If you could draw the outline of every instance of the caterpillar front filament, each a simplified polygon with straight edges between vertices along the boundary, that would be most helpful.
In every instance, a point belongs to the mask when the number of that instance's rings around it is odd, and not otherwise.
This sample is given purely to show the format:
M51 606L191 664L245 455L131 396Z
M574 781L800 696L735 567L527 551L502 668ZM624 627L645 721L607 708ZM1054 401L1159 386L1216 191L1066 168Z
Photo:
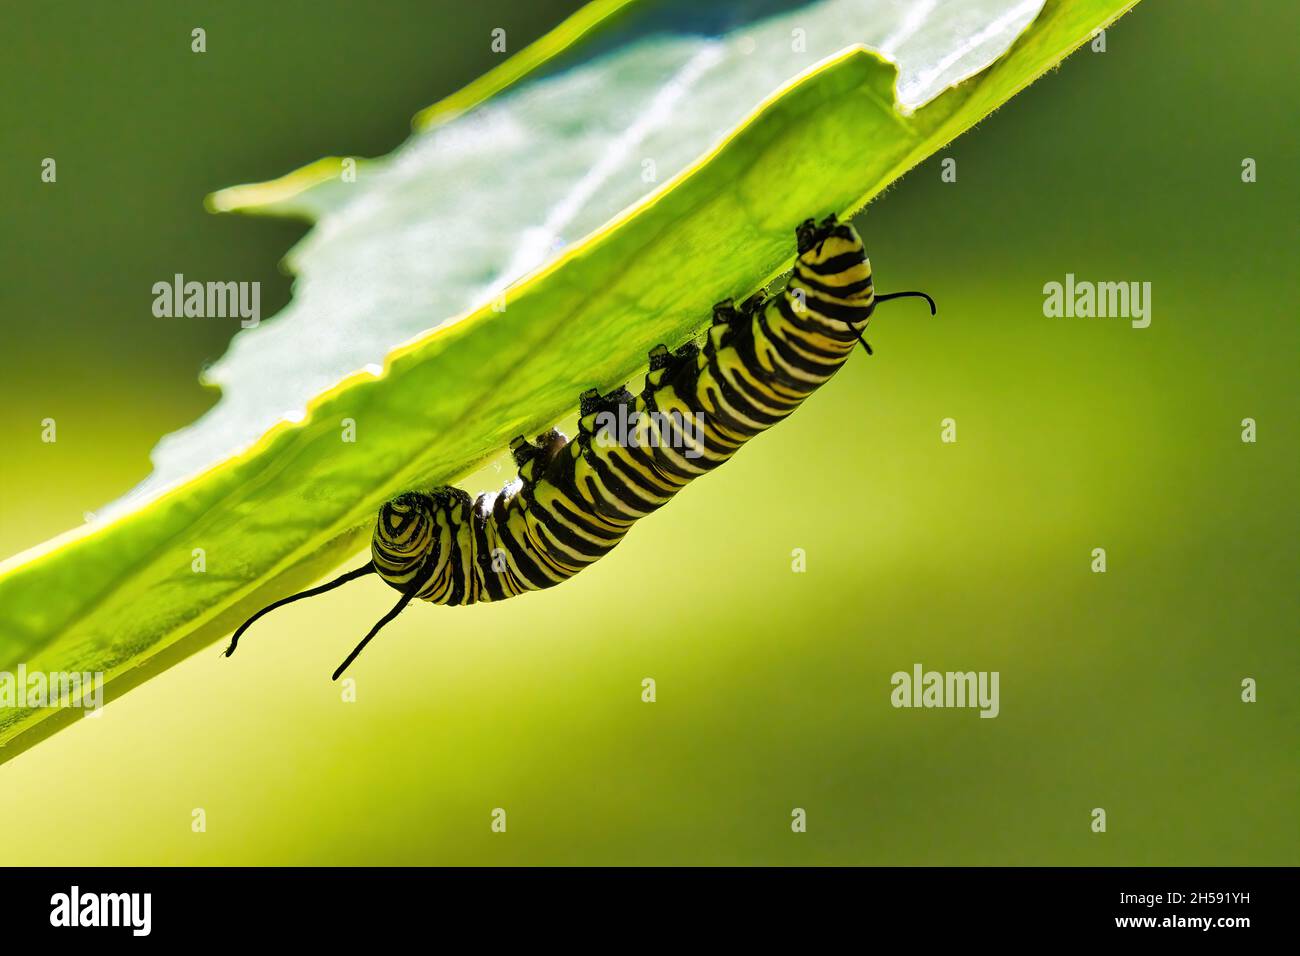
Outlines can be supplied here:
M381 507L372 539L372 561L325 584L275 602L254 615L235 632L225 654L230 655L249 626L271 610L374 572L401 594L401 599L369 632L333 674L336 680L371 639L413 599L453 606L501 600L562 583L613 549L637 520L665 505L685 484L726 462L743 444L789 415L845 363L858 343L871 352L862 336L877 303L900 296L920 296L936 311L930 296L913 291L876 296L866 250L853 227L830 216L819 224L810 218L796 229L798 259L784 291L768 298L754 297L737 308L727 299L714 307L713 323L700 346L693 342L672 352L661 344L651 352L644 390L636 397L623 386L603 396L593 389L581 395L578 435L571 441L554 428L530 443L520 436L510 444L519 477L499 492L472 497L456 487L403 493Z

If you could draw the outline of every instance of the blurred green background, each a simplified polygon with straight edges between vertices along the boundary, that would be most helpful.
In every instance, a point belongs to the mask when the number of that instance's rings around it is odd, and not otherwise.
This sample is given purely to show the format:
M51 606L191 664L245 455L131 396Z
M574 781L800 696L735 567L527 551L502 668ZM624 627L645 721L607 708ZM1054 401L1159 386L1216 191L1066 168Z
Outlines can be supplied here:
M890 190L859 221L882 290L924 288L941 304L937 320L913 302L882 310L871 337L876 357L860 356L800 413L638 528L620 549L567 586L496 606L410 609L356 666L357 702L343 702L328 673L392 600L374 580L283 611L229 661L213 646L0 767L0 864L697 864L1300 864L1300 610L1297 268L1297 106L1292 61L1300 11L1286 3L1145 2L1109 34L1106 53L1084 50ZM195 419L214 399L195 383L200 365L220 355L236 323L151 321L151 284L172 274L262 281L264 316L288 300L290 280L275 269L302 225L206 215L200 199L215 187L273 177L325 154L381 155L404 139L409 116L492 66L488 31L504 25L515 48L559 22L577 3L318 3L134 3L130 17L106 5L21 2L7 10L0 73L10 100L1 159L7 243L0 296L4 324L0 552L10 555L65 529L145 476L155 439ZM933 670L999 670L1002 714L891 708L889 676L918 662ZM1118 319L1045 319L1041 286L1070 272L1082 279L1151 281L1153 323L1141 331ZM44 156L58 159L58 186L39 183ZM192 27L207 28L208 54L188 52ZM58 419L58 444L39 443L42 418ZM491 468L464 483L477 490L505 479ZM1089 572L1092 548L1108 549L1108 573ZM1240 702L1242 678L1258 680L1259 703ZM940 182L941 157L957 159L958 182ZM1108 833L1090 832L1091 808L1107 809ZM807 809L808 833L791 833L791 808ZM1258 420L1259 442L1240 442L1242 418ZM1241 183L1242 158L1258 160L1258 183ZM490 832L494 807L507 809L508 833ZM945 417L957 420L957 444L938 440ZM807 573L790 572L791 549L806 549ZM657 680L658 702L641 703L642 678ZM207 832L191 832L193 809L206 811Z

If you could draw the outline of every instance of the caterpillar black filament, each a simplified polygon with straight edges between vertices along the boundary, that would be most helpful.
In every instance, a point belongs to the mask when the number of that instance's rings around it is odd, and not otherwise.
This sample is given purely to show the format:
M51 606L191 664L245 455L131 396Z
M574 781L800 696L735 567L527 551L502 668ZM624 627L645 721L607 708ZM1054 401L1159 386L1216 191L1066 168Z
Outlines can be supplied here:
M636 397L623 386L603 396L593 389L581 395L578 434L572 442L554 428L531 443L520 437L510 443L519 478L500 491L473 498L455 487L404 493L381 507L372 539L372 561L325 584L275 602L251 617L234 634L225 655L230 656L247 627L274 608L321 593L372 572L403 594L396 606L381 618L333 674L336 680L379 631L414 598L448 606L501 600L562 583L613 549L638 519L664 506L686 483L726 462L744 443L788 416L845 363L857 343L872 352L862 335L877 304L893 297L919 296L936 305L924 292L875 295L869 261L857 231L830 216L819 224L809 219L796 229L798 256L785 290L769 298L754 297L736 309L729 299L714 306L713 324L700 346L693 342L673 352L661 344L651 352L644 390Z

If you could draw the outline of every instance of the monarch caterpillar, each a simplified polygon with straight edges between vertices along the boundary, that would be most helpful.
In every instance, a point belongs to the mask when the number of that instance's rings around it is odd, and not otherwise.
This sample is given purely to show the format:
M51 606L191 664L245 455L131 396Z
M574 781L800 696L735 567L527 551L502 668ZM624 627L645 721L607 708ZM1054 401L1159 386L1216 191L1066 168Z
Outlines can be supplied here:
M242 634L263 615L288 603L320 594L374 572L402 595L333 673L335 681L375 636L415 598L449 606L501 600L563 582L613 549L636 521L661 507L691 480L725 463L744 443L789 415L845 363L857 343L872 353L863 335L877 303L909 295L926 299L935 315L934 301L921 291L875 295L870 264L858 232L832 215L818 223L809 218L796 229L797 259L785 289L772 297L754 296L737 308L729 299L717 304L702 346L692 342L672 352L662 344L651 351L644 390L636 397L623 386L601 396L595 388L581 394L578 434L572 442L554 428L530 442L519 436L510 443L519 477L500 492L473 498L454 486L404 493L382 505L377 518L369 562L329 582L275 602L252 615L234 634L225 656L233 653ZM628 438L614 441L609 420L637 423Z

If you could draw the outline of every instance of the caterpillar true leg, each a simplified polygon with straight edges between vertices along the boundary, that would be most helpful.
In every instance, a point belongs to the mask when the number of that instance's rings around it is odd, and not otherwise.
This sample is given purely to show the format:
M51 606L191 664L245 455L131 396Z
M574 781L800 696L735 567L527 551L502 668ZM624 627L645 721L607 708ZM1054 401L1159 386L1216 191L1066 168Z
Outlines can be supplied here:
M714 304L712 311L714 325L731 325L739 323L750 318L758 312L768 297L763 290L746 299L737 307L732 298L728 298Z
M712 308L713 325L727 325L732 323L739 318L739 313L734 304L734 302L730 297L714 304Z

